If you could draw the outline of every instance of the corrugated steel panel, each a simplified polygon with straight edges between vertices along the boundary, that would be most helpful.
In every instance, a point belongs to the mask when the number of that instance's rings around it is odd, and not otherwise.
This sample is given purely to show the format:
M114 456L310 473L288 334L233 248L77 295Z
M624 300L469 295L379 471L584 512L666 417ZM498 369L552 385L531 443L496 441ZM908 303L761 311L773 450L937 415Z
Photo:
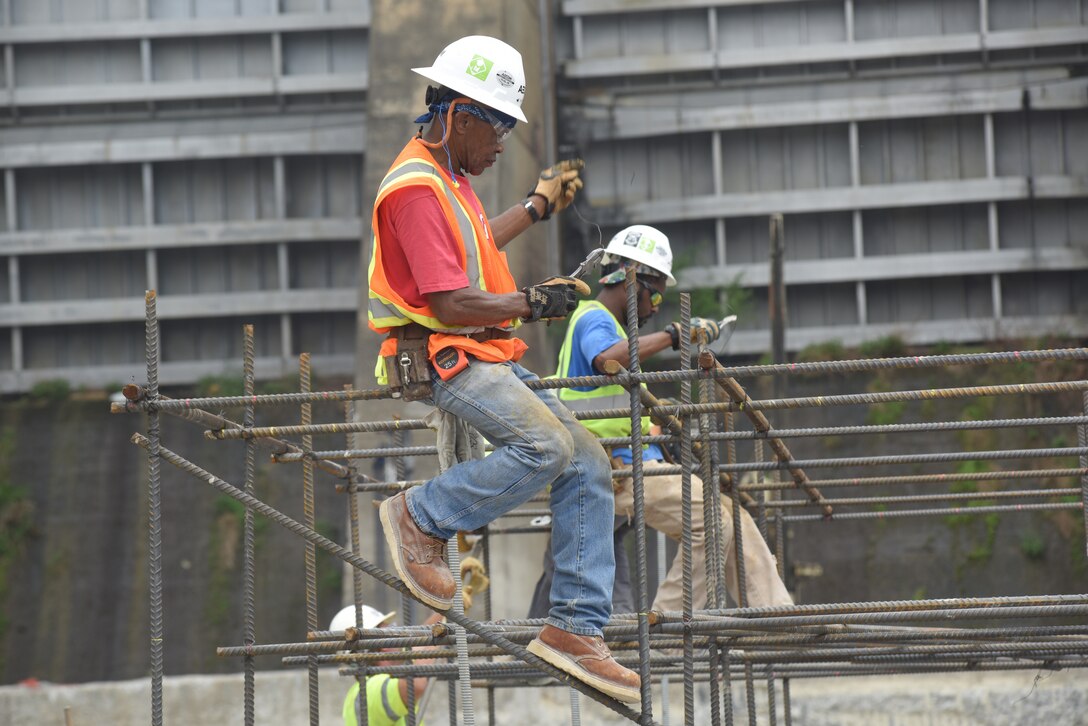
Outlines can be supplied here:
M354 288L359 285L359 259L360 247L356 239L331 242L312 242L302 241L289 245L290 267L289 287L293 289L315 289Z
M155 184L155 222L162 225L239 220L273 219L276 215L271 160L266 158L244 158L161 163L153 165Z
M1076 305L1052 302L1069 285L1041 293L1037 305L1002 305L1018 269L1079 279L1088 262L1083 231L1088 226L1088 92L1076 70L1088 60L1088 14L1073 0L870 0L701 5L637 10L620 4L566 3L570 21L560 24L561 92L567 93L561 139L587 150L587 194L593 213L613 230L633 221L667 227L677 255L698 265L679 277L725 287L736 268L763 273L767 258L767 214L786 211L786 262L799 281L789 287L792 329L843 330L842 338L854 341L895 332L929 343L949 335L964 342L1001 335L1005 317L1020 331L1035 314L1042 326L1060 324ZM753 332L765 326L766 274L754 274L748 282L757 308L739 352L760 352L768 343ZM959 260L968 268L945 269L941 258L923 262L931 254ZM671 29L682 24L688 36L675 50ZM1038 256L1009 254L1022 249L1041 250Z
M362 195L361 184L361 158L322 156L307 157L293 157L287 160L287 214L288 218L355 217L359 215Z
M868 321L875 324L890 323L912 323L946 319L986 318L992 315L990 278L982 276L885 281L868 286Z
M48 169L28 168L15 171L18 226L19 230L42 230L72 228L90 228L143 225L141 176L139 165L119 164L110 166L68 167Z
M987 205L972 204L865 211L862 216L864 233L864 253L869 256L948 252L966 250L985 250L989 248Z
M1088 313L1088 297L1083 293L1088 287L1088 273L1082 270L1072 272L1018 273L1005 276L1003 280L1003 294L1007 314L1014 316L1067 315L1083 319ZM1050 331L1040 330L1040 334Z
M145 256L138 252L112 252L108 253L56 255L28 255L19 258L21 296L22 302L100 299L142 295L147 286Z
M241 246L164 250L158 252L159 282L160 295L186 295L203 293L240 292L278 289L279 284L276 247L269 245L249 245Z
M9 123L0 132L0 165L14 182L12 209L0 194L0 243L15 251L21 305L10 305L10 275L0 273L0 311L6 323L22 327L24 376L15 370L10 329L0 335L0 370L15 371L3 381L7 391L47 376L78 374L80 384L117 380L117 370L140 371L144 355L142 325L99 321L135 318L147 286L158 287L166 362L195 362L189 379L170 367L174 383L238 366L242 311L276 311L258 316L258 351L267 374L276 371L266 362L282 359L282 371L304 342L341 373L350 372L356 320L348 308L356 299L369 12L368 0L49 0L11 0L10 48L0 58L14 57L13 90L0 88ZM307 334L295 314L319 321L318 309L334 320Z
M24 365L26 369L45 368L76 368L129 363L142 357L142 326L137 323L112 323L108 324L51 327L47 328L23 328ZM130 381L111 380L100 383L124 384Z
M166 320L161 323L161 350L163 362L221 360L223 374L241 376L241 369L243 324L253 324L256 356L278 356L281 348L279 316L248 316L244 319L232 318L212 318L185 320Z
M301 349L312 352L316 355L327 354L346 354L351 355L355 353L355 333L358 322L355 312L339 312L341 313L299 314L292 317L293 330L292 334ZM325 372L318 370L318 374Z

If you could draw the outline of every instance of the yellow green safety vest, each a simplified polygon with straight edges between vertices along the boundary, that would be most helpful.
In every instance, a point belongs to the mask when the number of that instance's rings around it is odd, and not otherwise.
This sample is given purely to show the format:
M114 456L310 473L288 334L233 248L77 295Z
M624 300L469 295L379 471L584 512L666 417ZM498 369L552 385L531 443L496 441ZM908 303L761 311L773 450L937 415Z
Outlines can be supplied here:
M613 384L582 391L565 388L559 389L559 399L569 408L574 411L581 411L614 408L626 408L630 406L630 393L624 386ZM583 300L569 318L569 322L564 341L559 353L556 376L568 377L575 328L580 318L591 310L604 310L614 322L617 332L623 339L627 339L626 330L609 310L597 300ZM629 417L607 419L590 419L582 420L582 424L599 438L614 437L629 437L631 433L631 421ZM650 418L645 415L642 419L642 432L645 436L650 430Z
M407 707L401 699L398 680L386 674L378 674L367 677L367 726L403 726L406 722ZM360 721L358 710L360 706L358 681L348 692L343 705L342 715L345 726L358 726ZM419 726L423 723L418 721Z

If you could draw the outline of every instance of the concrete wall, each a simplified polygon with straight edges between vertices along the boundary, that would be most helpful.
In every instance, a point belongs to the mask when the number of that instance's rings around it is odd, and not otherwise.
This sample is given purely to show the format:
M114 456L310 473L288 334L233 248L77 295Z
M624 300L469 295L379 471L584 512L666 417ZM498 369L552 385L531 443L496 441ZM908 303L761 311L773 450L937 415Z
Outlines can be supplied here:
M796 680L791 683L792 719L799 726L1018 726L1043 723L1058 726L1081 725L1088 705L1088 683L1082 671L1046 672L1020 671L842 679ZM64 724L65 708L69 708L73 726L145 726L150 715L150 688L147 680L65 686L45 684L36 687L12 686L0 688L0 722L12 726L47 726ZM164 681L164 724L242 724L242 678L238 675L170 677ZM496 723L524 726L552 726L571 722L570 690L564 687L500 690L496 702ZM306 724L308 704L305 672L259 673L256 682L256 723ZM320 723L340 724L340 707L349 682L327 668L320 676ZM581 722L587 726L617 726L631 723L580 694ZM448 726L447 686L439 684L424 715L429 726ZM683 723L683 691L675 683L670 687L668 724ZM705 685L696 688L696 723L709 723L708 691ZM743 688L734 687L734 721L746 722ZM486 692L475 690L473 703L479 723L486 721ZM765 687L756 689L758 722L767 723L767 701ZM665 723L659 689L655 689L655 718ZM781 684L775 702L779 720L783 717Z

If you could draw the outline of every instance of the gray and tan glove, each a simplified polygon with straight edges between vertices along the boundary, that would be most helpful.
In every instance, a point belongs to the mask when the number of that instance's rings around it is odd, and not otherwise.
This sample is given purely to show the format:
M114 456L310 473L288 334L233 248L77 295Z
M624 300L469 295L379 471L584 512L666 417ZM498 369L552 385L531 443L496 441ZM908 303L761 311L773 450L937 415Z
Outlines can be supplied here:
M571 204L578 190L582 188L584 182L580 177L580 170L584 168L584 161L580 159L563 160L541 172L534 188L528 196L538 195L545 201L545 211L540 219L547 220L555 213L561 211Z
M711 319L700 317L693 317L690 321L690 328L691 342L709 344L717 340L721 332L719 323ZM672 350L680 350L680 327L678 323L670 323L663 329L672 336Z
M588 285L580 279L563 276L554 276L534 285L521 289L527 299L530 309L530 315L522 319L527 322L564 318L577 307L579 295L586 296L590 295L591 291Z

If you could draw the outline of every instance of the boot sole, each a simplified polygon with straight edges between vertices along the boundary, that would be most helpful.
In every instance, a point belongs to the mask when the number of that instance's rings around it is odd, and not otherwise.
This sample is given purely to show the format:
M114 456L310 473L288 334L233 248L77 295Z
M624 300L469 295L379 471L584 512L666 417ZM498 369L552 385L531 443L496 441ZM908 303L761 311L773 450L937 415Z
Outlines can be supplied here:
M621 686L592 674L576 665L565 655L537 639L533 639L527 647L529 652L562 671L584 683L619 701L630 703L638 702L642 699L640 689Z
M383 501L379 508L379 515L385 540L390 551L390 556L397 574L409 591L422 602L435 610L446 611L452 607L452 600L446 601L437 598L416 585L408 576L401 564L401 547L395 528L390 519L388 512L392 496Z

